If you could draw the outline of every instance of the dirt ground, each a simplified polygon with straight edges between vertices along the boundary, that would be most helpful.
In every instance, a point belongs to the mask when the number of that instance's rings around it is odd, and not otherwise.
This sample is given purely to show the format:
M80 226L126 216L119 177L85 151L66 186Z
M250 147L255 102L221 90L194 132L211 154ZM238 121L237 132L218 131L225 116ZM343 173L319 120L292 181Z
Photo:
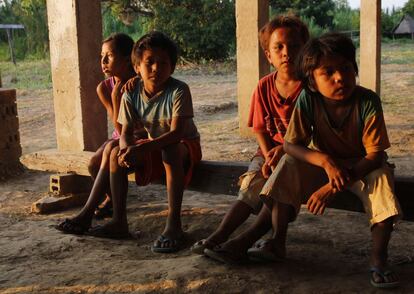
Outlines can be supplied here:
M323 217L315 217L303 209L297 221L290 226L287 245L288 257L283 263L271 264L252 263L244 266L229 266L217 263L204 257L192 255L188 249L193 242L207 236L216 228L229 206L234 200L233 196L209 194L189 191L185 192L183 204L183 221L185 230L188 234L187 248L174 254L155 254L149 249L153 241L163 229L167 209L165 187L157 185L141 188L131 186L128 198L128 218L131 232L136 232L139 237L123 241L62 234L53 228L57 222L76 213L79 208L48 215L38 215L30 213L30 204L47 194L50 174L43 172L27 171L22 175L0 183L0 293L237 293L383 293L369 286L368 255L371 246L367 220L364 214L329 209ZM234 72L204 74L198 71L188 71L175 75L189 84L193 95L196 122L202 137L204 159L215 160L249 160L256 148L255 140L242 138L238 134L238 126L236 94L236 77ZM389 153L391 161L397 164L397 175L414 176L414 166L412 158L414 126L414 117L412 113L414 85L414 74L400 70L407 65L390 65L385 70L382 93L387 97L394 95L397 99L383 99L385 114L392 146ZM56 147L55 137L52 94L49 90L17 90L21 141L24 153ZM402 285L395 293L414 293L414 222L401 222L396 228L390 244L390 264L399 273ZM398 100L398 96L405 97L404 101Z

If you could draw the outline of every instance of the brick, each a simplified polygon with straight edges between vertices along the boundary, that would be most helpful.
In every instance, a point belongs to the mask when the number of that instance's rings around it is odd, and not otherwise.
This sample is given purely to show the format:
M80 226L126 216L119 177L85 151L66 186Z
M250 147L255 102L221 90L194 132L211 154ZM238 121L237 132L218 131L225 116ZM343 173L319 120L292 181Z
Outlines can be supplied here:
M91 189L93 183L91 177L87 176L83 176L75 174L56 174L50 176L50 187L49 191L56 196L62 195L82 193L89 193Z
M31 208L31 212L36 213L42 214L51 213L67 209L84 205L88 199L89 193L82 193L78 194L74 194L68 195L64 197L58 197L48 196L44 197L37 201L32 204Z

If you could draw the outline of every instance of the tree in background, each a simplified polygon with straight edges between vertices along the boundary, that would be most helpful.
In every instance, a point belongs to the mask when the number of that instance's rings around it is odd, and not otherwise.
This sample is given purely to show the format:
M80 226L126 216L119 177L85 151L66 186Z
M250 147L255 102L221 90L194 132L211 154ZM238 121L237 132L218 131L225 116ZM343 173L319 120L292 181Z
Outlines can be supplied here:
M404 5L403 10L402 8L403 13L410 15L412 17L414 17L414 0L408 0L408 2Z
M358 9L351 9L347 0L335 0L335 12L333 20L333 29L336 31L359 31L360 14Z
M197 61L202 59L207 60L222 60L233 54L235 49L235 0L128 0L103 0L108 7L110 7L114 14L126 24L133 25L134 19L141 19L139 31L154 30L162 31L169 35L179 46L181 50L181 55L186 58Z
M29 55L41 58L43 58L47 56L49 50L48 41L48 33L46 9L46 0L2 0L0 3L0 17L1 23L16 24L21 24L25 26L24 33L18 31L14 32L14 42L16 57L20 59Z
M399 22L401 19L403 15L403 13L402 9L396 9L393 7L392 9L388 9L382 10L381 17L381 24L382 34L386 35L390 35L392 31Z
M333 23L333 19L335 11L335 4L334 0L270 0L269 3L271 7L272 14L278 14L282 13L291 12L299 16L305 20L312 20L314 24L318 25L319 27L324 29L332 27Z
M227 58L235 46L235 10L234 1L230 0L156 0L151 2L154 13L154 17L149 20L151 29L163 31L176 41L182 51L182 55L193 60L207 59L218 60Z

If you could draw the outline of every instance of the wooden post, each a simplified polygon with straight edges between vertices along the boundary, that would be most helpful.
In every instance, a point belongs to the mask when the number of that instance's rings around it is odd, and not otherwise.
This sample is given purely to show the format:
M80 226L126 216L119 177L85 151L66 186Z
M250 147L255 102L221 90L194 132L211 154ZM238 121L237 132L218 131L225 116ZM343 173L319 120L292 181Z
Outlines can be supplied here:
M380 93L380 80L381 46L381 0L361 0L360 15L360 68L359 66L360 74L360 83L361 85L374 91L379 95Z
M96 86L103 77L100 67L100 56L102 36L102 29L100 0L71 0L63 1L47 0L47 4L53 88L56 129L56 134L58 150L65 151L95 151L107 138L107 122L106 113L96 94Z
M265 56L260 47L258 39L258 31L269 19L269 0L236 0L236 17L237 57L237 88L238 102L239 124L240 134L243 136L251 136L252 134L247 125L251 96L260 78L269 73L269 65Z

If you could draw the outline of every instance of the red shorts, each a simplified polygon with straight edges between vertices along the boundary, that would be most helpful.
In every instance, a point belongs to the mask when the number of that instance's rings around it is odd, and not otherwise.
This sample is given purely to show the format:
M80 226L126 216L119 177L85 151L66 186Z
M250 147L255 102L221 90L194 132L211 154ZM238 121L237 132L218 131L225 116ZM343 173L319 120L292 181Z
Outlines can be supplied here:
M150 153L150 156L147 156L143 165L135 168L135 180L137 185L141 186L145 186L154 181L161 179L165 175L165 170L162 159L162 154L161 150L155 150ZM184 181L185 186L187 186L191 180L192 175L194 166L196 164L200 161L202 156L200 143L200 139L199 138L195 139L185 139L181 140L181 143L185 144L189 151L190 162L189 166L186 170ZM143 140L139 140L135 143L143 142L149 139L145 139Z

